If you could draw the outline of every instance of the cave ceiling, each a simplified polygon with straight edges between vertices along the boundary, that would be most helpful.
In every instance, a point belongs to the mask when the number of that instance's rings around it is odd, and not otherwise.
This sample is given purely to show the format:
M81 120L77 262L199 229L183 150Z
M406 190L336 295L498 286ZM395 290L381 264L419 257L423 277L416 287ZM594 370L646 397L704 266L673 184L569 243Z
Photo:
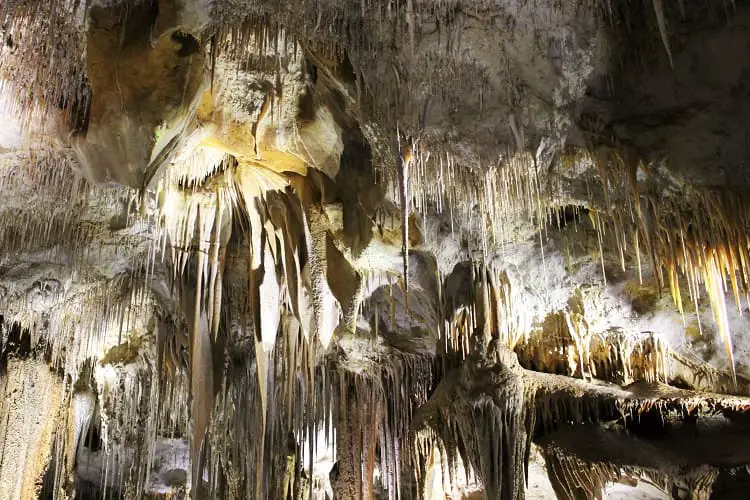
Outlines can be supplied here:
M750 1L632 0L0 0L0 444L0 499L245 499L456 499L745 498L750 479L750 119Z

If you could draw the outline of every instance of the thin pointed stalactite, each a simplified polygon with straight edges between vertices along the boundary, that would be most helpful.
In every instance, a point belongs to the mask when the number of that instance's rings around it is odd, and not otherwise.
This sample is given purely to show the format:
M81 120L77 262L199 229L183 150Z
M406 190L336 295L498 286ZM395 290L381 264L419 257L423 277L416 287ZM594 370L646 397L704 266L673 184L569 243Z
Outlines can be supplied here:
M85 41L79 25L86 14L84 3L77 0L53 0L46 2L24 1L6 1L0 4L0 16L4 40L0 45L0 73L4 76L0 81L0 91L14 95L15 100L10 109L2 111L19 118L26 128L45 127L58 112L75 124L78 119L77 115L84 113L91 98L87 83L86 62L83 56Z
M410 211L409 184L410 180L409 171L412 160L412 150L413 144L408 143L409 139L404 137L403 142L407 143L402 145L402 139L400 135L400 130L397 130L397 140L398 144L397 153L397 171L399 178L399 195L401 211L401 224L403 273L404 291L406 299L406 305L408 310L409 280L409 223Z
M669 60L670 67L674 68L674 62L667 29L664 9L663 0L652 0L652 4L657 21L660 37Z

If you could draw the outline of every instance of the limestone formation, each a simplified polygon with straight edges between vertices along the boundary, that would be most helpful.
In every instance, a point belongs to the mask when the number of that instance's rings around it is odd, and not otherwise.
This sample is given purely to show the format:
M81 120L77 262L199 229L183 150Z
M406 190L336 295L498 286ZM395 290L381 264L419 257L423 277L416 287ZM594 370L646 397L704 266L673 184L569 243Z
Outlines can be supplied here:
M631 495L680 499L745 498L750 478L750 321L750 182L746 75L750 3L740 0L705 2L642 0L0 0L0 473L0 499L425 499L622 498Z

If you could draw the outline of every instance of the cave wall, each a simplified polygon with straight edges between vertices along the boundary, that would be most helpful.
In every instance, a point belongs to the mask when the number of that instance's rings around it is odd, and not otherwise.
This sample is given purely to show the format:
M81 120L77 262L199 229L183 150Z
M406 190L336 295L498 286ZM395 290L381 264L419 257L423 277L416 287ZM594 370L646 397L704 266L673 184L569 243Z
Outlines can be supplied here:
M620 464L571 445L557 425L569 419L583 436L603 432L602 453L622 445L613 432L655 447L627 419L658 407L664 422L707 418L715 410L731 421L720 433L745 432L734 419L746 411L747 382L748 206L745 196L742 53L747 38L745 2L679 6L657 2L522 2L510 1L300 2L162 0L18 2L0 3L3 43L0 49L0 183L0 305L4 341L22 331L33 357L10 357L4 369L6 427L0 485L7 497L122 495L126 498L300 498L328 493L337 498L424 498L445 493L515 499L536 494L523 480L527 467L546 468L558 497L593 498L616 482L708 495L712 484L744 464L742 455L718 465L700 457L689 472L675 470L672 454L656 464L639 451ZM596 473L574 489L575 476L588 468Z

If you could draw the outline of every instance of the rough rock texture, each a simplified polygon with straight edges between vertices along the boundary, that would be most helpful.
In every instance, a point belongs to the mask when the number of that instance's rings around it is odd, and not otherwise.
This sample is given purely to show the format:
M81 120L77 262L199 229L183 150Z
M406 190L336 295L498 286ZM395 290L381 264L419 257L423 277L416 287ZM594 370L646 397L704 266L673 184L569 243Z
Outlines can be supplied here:
M584 102L584 117L590 109L602 129L597 130L604 140L612 140L636 149L641 155L656 161L667 159L666 164L673 175L683 182L740 191L746 187L748 180L745 166L747 126L743 118L746 96L743 79L748 24L750 13L746 4L718 2L714 4L694 5L681 11L677 5L663 4L666 28L672 49L671 61L657 39L645 37L631 46L621 48L623 62L634 61L613 74L610 82L594 85ZM645 8L642 12L630 11L632 27L642 23L653 27L657 20Z
M750 6L743 2L442 0L302 0L298 1L190 0L0 0L0 307L3 348L0 497L5 498L379 498L589 498L663 494L678 498L719 498L743 485L750 374L747 309L750 286L750 226L743 66Z
M54 435L60 415L64 410L62 405L63 391L62 383L46 364L40 361L22 360L12 360L3 368L6 372L2 378L3 396L0 414L2 418L1 440L2 458L0 471L0 494L5 498L37 499L42 489L44 475L53 460L54 442Z

